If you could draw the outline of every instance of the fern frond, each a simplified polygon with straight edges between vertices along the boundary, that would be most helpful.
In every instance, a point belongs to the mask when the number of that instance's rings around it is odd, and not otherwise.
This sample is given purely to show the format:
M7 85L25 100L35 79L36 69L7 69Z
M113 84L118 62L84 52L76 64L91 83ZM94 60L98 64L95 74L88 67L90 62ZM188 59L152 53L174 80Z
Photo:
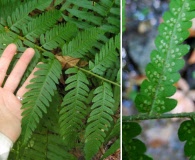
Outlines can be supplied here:
M19 39L18 35L12 32L8 31L7 32L7 28L0 24L0 43L6 46L7 45L11 43L15 43L16 44L19 46L23 46L23 44L21 40Z
M0 23L4 25L8 24L6 22L7 18L10 14L11 13L17 8L18 8L19 5L21 5L21 1L15 0L1 0L0 3Z
M96 18L99 24L101 20L101 17L95 16L91 9L93 8L93 2L91 1L83 0L82 2L77 0L67 0L63 5L60 10L64 10L69 12L69 14L68 15L64 14L62 15L64 19L68 22L69 22L73 23L77 25L77 27L84 29L84 28L88 28L95 27L97 23L95 20ZM81 10L78 8L82 8ZM86 18L91 17L88 19ZM72 7L73 6L75 7ZM81 14L78 14L79 13Z
M86 24L91 23L95 24L93 25L89 25L88 27L96 25L100 25L102 22L102 17L95 16L93 12L90 12L81 10L81 11L77 9L67 9L67 11L71 14L75 16L80 20L86 20L89 22ZM86 25L85 27L83 26L82 28L86 28ZM66 20L66 17L63 18ZM81 23L79 24L83 24L85 23ZM80 21L76 22L79 23L79 22ZM68 19L67 20L68 22Z
M84 124L83 123L87 115L87 105L86 103L88 99L89 93L89 89L88 87L89 83L85 74L81 71L75 68L71 68L66 71L66 74L74 74L66 80L67 87L66 85L65 91L68 91L63 100L62 107L60 111L60 120L59 118L60 126L60 132L64 139L70 143L68 144L75 144L75 140L77 139L78 135Z
M40 0L43 2L39 4L36 8L42 11L43 11L48 7L49 7L53 0L49 0L45 1L46 0ZM25 0L27 1L29 0Z
M94 27L99 26L100 26L100 28L106 32L113 33L119 33L120 29L120 0L115 1L105 0L101 0L97 2L87 1L89 0L83 0L82 2L78 0L69 0L64 3L60 10L63 11L68 11L69 15L65 14L62 15L64 19L68 22L71 22L76 24L81 29Z
M36 77L30 81L33 82L26 87L31 90L24 95L24 97L22 109L24 109L23 114L22 112L23 117L22 122L22 135L25 143L28 141L31 136L33 131L36 129L37 125L42 117L43 116L43 112L45 113L47 112L47 108L49 105L50 100L51 102L51 96L54 95L54 90L56 90L56 85L60 76L61 72L61 66L59 62L55 59L53 59L47 64L38 64L38 66L36 66L40 69L34 73Z
M117 0L113 2L114 1L108 1L110 0L105 1L101 0L99 3L107 8L110 8L106 10L107 12L107 16L104 16L104 19L101 27L100 28L106 32L117 34L120 32L120 10L119 12L120 8L120 0Z
M71 41L67 44L64 45L62 49L63 53L64 56L68 55L69 56L77 58L81 58L85 56L94 45L100 37L100 36L103 32L100 29L96 28L91 28L84 31L80 32L79 32L77 36Z
M110 124L112 120L113 122L112 114L113 116L113 112L112 110L114 106L114 102L111 85L105 82L101 86L95 89L94 94L96 95L93 99L93 103L94 103L91 108L92 110L92 112L91 112L87 122L89 124L88 125L85 132L85 145L84 149L86 157L87 160L91 160L93 156L97 153L101 145L103 144L106 134L105 132L109 130L107 129L111 126Z
M182 141L186 141L185 145L184 146L184 152L186 156L190 157L190 160L194 160L195 156L195 134L194 136L195 130L195 124L194 119L190 119L192 120L187 120L181 123L180 127L178 131L178 136L181 142Z
M93 2L91 1L85 0L81 1L77 0L67 0L61 8L61 10L64 10L68 8L69 7L70 9L69 5L70 6L72 5L70 4L75 5L74 8L82 8L86 10L91 10L93 7Z
M29 2L21 4L18 8L16 8L14 12L13 11L11 15L7 17L7 24L11 29L12 30L18 33L19 33L19 30L22 26L23 25L28 23L31 19L32 18L27 15L33 10L34 10L37 2L35 1L29 1Z
M76 157L66 151L66 145L60 137L60 136L53 134L48 134L50 133L46 131L42 133L34 133L33 136L33 137L29 145L24 151L24 153L22 157L20 157L20 160L46 160L44 159L53 160L66 160L64 159L71 160L76 160ZM45 133L47 134L43 134L43 133Z
M26 25L27 26L22 27L22 31L25 37L29 40L34 42L35 40L35 38L37 38L42 34L44 33L54 25L60 17L60 11L56 10L52 11L49 11L45 13L44 13L36 18L32 20L31 21L31 22Z
M195 7L191 4L192 0L188 0L180 1L182 0L177 0L170 3L170 11L168 11L163 15L164 23L161 24L159 28L159 33L161 33L157 37L155 41L158 50L154 50L151 54L151 63L148 64L146 68L146 74L148 79L143 82L141 86L141 92L136 98L135 103L136 101L136 106L140 112L147 112L151 114L158 113L163 113L172 110L177 104L176 100L169 98L171 96L175 93L176 89L173 84L179 80L180 76L178 72L184 65L184 61L181 56L185 55L188 51L190 46L181 44L189 35L188 28L190 28L192 24L190 20L194 17L194 11Z
M65 41L67 42L75 36L78 31L78 30L75 25L71 23L67 23L65 26L65 24L57 25L52 29L51 30L46 32L46 33L41 35L40 38L40 42L43 47L44 48L48 50L52 50L58 47L63 45L65 42Z
M135 122L123 122L122 125L122 131L123 129L122 135L123 139L122 140L122 150L123 154L122 154L124 159L129 159L136 160L140 159L147 160L152 160L152 158L146 155L145 156L146 148L146 147L144 143L138 139L134 138L141 133L141 128L139 124Z
M113 66L116 62L118 59L118 54L116 50L116 46L119 45L114 43L115 42L113 38L112 38L106 43L105 47L104 45L100 51L100 53L95 55L95 60L94 64L91 60L89 63L89 68L91 71L100 75L103 75L105 73L106 69L107 69ZM117 36L116 38L118 38Z
M107 0L100 0L100 1L96 3L94 8L92 9L95 11L99 14L104 17L107 16L107 15L112 7L113 5L113 1Z
M39 8L37 7L44 5L42 4L47 4L48 0L35 0L33 1L29 1L21 3L22 4L18 7L14 9L16 10L13 12L9 12L12 14L10 15L5 17L7 21L7 24L10 28L12 30L18 33L19 33L19 31L22 27L22 26L27 24L27 23L31 21L31 17L27 15L36 8Z

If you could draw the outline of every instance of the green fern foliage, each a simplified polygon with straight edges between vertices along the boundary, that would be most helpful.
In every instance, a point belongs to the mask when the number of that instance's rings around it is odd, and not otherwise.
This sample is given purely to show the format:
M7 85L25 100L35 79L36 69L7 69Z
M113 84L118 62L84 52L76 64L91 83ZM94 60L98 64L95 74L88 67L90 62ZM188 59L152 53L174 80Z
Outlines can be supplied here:
M94 1L85 0L81 1L77 0L24 0L20 1L14 0L2 0L0 3L0 56L5 48L9 43L14 43L18 46L18 50L12 61L8 72L11 71L24 51L29 47L33 48L36 53L26 70L18 88L22 85L32 71L35 66L39 69L34 73L35 77L27 87L30 90L24 95L22 105L23 112L22 127L22 133L20 138L14 146L10 154L9 159L19 160L34 159L57 159L92 159L102 159L101 147L108 151L105 156L108 156L119 149L119 129L120 81L120 63L119 59L120 45L120 1L104 0ZM114 145L110 148L108 147L110 142ZM93 64L94 69L90 67Z
M123 137L122 142L123 146L122 147L123 155L123 159L126 160L151 160L153 159L143 153L147 152L146 151L146 147L145 144L136 138L135 137L141 133L141 128L139 124L135 122L123 122L122 125L122 131L123 129L122 136Z
M107 42L105 46L103 46L100 52L100 53L95 55L95 61L94 63L90 61L89 63L89 67L91 70L91 71L100 75L103 75L108 68L112 67L118 58L118 54L116 50L116 45L117 47L118 43L115 43L119 37L120 36L117 36L115 37L116 41L115 41L112 39L111 39ZM114 75L116 75L115 73Z
M87 115L87 106L86 101L87 103L87 98L89 95L89 86L88 88L89 82L85 74L81 71L75 68L71 68L66 71L66 74L70 74L73 75L69 77L66 81L66 85L67 85L65 89L67 91L69 91L65 96L63 100L62 107L60 111L60 120L59 118L60 125L61 131L60 129L61 134L64 138L64 139L70 143L74 144L78 138L78 133L80 132L84 125L84 121Z
M76 25L75 25L72 23L68 23L66 24L56 25L56 26L49 31L48 31L40 36L40 42L43 48L47 49L48 50L52 50L60 46L60 47L65 43L63 42L67 42L75 36L78 31Z
M61 102L61 100L58 93L55 90L54 97L52 97L52 102L50 102L50 108L48 108L48 114L44 114L42 120L41 118L39 126L34 132L29 144L26 147L22 148L19 143L18 147L20 148L19 160L33 160L35 159L38 160L50 159L51 160L56 159L63 160L65 159L76 160L76 157L72 154L67 151L69 151L69 147L66 142L62 140L62 139L59 135L59 128L58 121L59 117L58 108ZM15 157L11 157L14 155L10 155L10 159L16 159Z
M100 87L96 88L94 92L95 96L92 101L93 101L93 105L91 106L92 112L91 112L87 121L88 123L88 125L85 132L85 145L84 150L86 155L86 159L89 160L97 153L104 140L106 136L106 130L107 132L110 126L110 122L113 121L112 115L114 114L113 112L114 102L113 95L111 87L108 83L104 82Z
M23 117L22 122L23 135L24 143L28 141L31 136L33 131L36 129L37 125L42 117L43 113L47 113L47 107L49 107L49 102L51 102L54 92L57 88L56 89L56 84L58 84L58 79L60 78L61 70L61 66L59 62L57 60L53 59L50 63L46 64L40 64L36 66L41 70L36 71L35 73L36 77L30 81L33 82L26 87L31 90L24 95L24 99L22 102L23 104L22 109L24 109L23 113L22 114Z
M24 153L22 160L34 160L36 157L36 160L46 160L44 159L52 160L56 159L61 160L69 159L70 160L76 160L76 157L65 151L64 150L66 147L66 145L58 135L53 135L47 134L47 135L39 133L35 134L33 134L33 137L31 141L31 145L27 147L29 151Z
M170 3L170 10L166 12L163 16L164 21L159 27L159 35L157 36L155 41L157 49L151 52L151 62L147 65L146 70L147 80L145 80L141 86L141 92L136 98L135 103L136 101L136 106L140 112L146 112L151 114L158 113L162 113L167 112L173 109L177 104L176 100L169 98L171 96L175 93L176 89L173 84L179 80L180 76L178 72L184 65L184 61L181 57L187 53L190 47L181 43L189 36L188 30L192 24L190 20L195 16L193 10L195 9L194 5L190 5L195 2L191 0L175 0Z
M90 28L78 34L72 41L67 44L64 45L62 51L63 49L63 55L66 55L71 56L77 58L82 58L87 55L87 54L92 47L94 46L98 39L100 39L100 34L101 36L102 32L100 29L96 28Z
M186 141L186 143L184 147L184 152L186 156L190 157L190 160L194 160L195 156L195 124L194 119L190 120L187 120L181 123L180 127L178 131L178 134L180 141Z
M100 26L100 28L106 32L113 33L119 33L120 29L120 25L119 21L120 17L120 0L113 1L107 0L101 0L97 2L94 1L82 0L82 2L78 0L67 0L61 8L62 12L63 11L68 11L68 15L64 12L63 17L66 21L70 21L74 23L80 28L88 28ZM80 6L83 10L77 11ZM98 19L97 17L98 14Z
M16 32L19 33L19 29L25 24L27 24L29 21L30 23L31 17L28 16L29 13L39 6L40 6L46 3L47 0L36 0L32 1L29 1L25 3L21 3L21 5L16 8L15 8L14 12L13 12L9 12L13 14L8 15L7 20L7 24L10 28L11 29ZM6 7L9 11L11 11L11 10ZM8 6L10 5L6 5Z
M60 12L57 10L53 10L55 11L49 11L32 20L27 25L22 28L23 33L25 37L26 38L31 41L35 41L34 37L35 38L37 38L43 33L44 33L54 25L60 17Z

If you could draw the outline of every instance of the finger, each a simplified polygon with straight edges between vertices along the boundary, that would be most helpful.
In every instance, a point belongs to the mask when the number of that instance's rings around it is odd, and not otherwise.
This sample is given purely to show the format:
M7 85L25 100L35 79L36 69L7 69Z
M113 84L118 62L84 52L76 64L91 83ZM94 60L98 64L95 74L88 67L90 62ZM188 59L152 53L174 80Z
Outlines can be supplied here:
M25 87L30 84L30 80L34 78L35 77L34 73L40 68L35 67L29 76L18 91L17 91L16 95L21 97L22 98L24 94L28 91L30 90Z
M2 84L6 75L6 73L8 69L10 63L14 56L16 52L17 48L15 44L9 44L4 51L0 59L0 86L2 86Z
M12 92L13 93L17 87L20 82L21 79L28 65L33 57L35 52L34 53L34 49L30 48L29 48L27 49L26 49L24 53L22 55L18 61L16 65L10 74L8 78L5 83L4 87L3 88L8 90Z

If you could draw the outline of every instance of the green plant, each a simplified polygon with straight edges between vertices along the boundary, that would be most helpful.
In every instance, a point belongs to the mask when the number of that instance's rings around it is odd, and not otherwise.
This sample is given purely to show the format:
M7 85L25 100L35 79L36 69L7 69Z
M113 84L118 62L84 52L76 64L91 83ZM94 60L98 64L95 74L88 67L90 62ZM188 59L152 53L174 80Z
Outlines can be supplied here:
M87 160L105 158L120 148L119 141L119 112L120 86L120 62L119 58L120 42L120 0L96 0L92 1L86 0L25 0L21 1L15 0L2 0L0 3L0 47L1 53L8 43L13 43L17 44L19 52L15 56L10 68L11 70L23 51L28 47L34 48L36 52L35 56L26 71L21 83L22 84L36 65L39 69L35 74L36 76L27 87L31 90L24 95L23 105L22 134L9 155L9 159L20 160L34 159L38 160L49 159L53 160L68 159L79 159L83 157ZM106 151L108 147L108 142L114 144ZM37 65L38 62L44 62L39 64Z
M123 141L124 153L124 158L133 160L144 159L145 146L139 141L135 141L134 137L140 133L140 127L136 122L132 123L131 121L151 119L169 118L178 117L187 117L191 119L182 123L178 132L179 139L182 141L187 141L184 150L186 155L190 157L190 160L194 159L195 155L194 148L195 145L194 140L194 119L195 113L166 114L166 112L170 111L176 107L177 101L169 97L176 93L176 88L173 84L179 80L180 76L178 71L182 68L184 64L184 60L182 58L189 50L189 46L182 42L190 35L188 30L192 24L191 19L194 18L195 8L195 2L191 0L173 0L169 6L169 10L163 16L164 21L159 27L159 34L155 40L156 48L158 49L152 51L151 56L151 62L147 65L146 70L147 79L142 83L140 91L135 100L136 107L141 114L123 117L123 127L124 137ZM131 132L136 132L137 134L130 136L129 143L125 137L126 134L131 134ZM132 152L132 150L134 150L136 154L127 155ZM134 128L130 130L128 128ZM138 150L138 145L140 147ZM150 159L152 158L146 157Z

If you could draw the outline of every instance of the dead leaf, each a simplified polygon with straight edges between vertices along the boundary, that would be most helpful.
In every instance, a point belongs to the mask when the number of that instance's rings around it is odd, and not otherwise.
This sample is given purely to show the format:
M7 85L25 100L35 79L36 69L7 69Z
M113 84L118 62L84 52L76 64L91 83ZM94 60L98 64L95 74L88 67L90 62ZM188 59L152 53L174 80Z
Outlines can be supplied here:
M77 65L80 67L83 67L87 65L89 63L85 61L82 61L78 58L76 58L68 56L63 56L55 55L55 56L60 62L64 70L65 69L70 68Z

